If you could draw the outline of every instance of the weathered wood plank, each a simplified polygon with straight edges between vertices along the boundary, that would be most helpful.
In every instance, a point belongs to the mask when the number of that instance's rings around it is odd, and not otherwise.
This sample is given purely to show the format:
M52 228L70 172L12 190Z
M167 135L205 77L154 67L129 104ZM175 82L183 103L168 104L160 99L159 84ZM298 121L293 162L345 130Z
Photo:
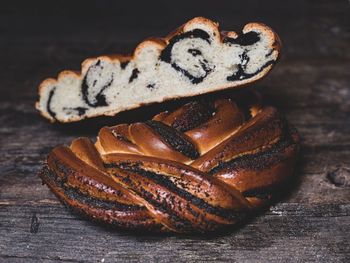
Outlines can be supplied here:
M298 261L319 262L344 262L349 256L349 238L343 233L348 233L350 229L348 219L350 211L350 205L338 205L307 206L294 203L288 205L280 204L272 207L270 212L252 220L239 230L230 235L207 237L194 237L158 236L150 234L138 235L113 231L100 227L88 221L82 220L70 214L60 206L45 204L25 206L7 206L1 210L2 236L12 236L12 239L5 239L3 244L7 249L2 252L1 258L17 257L21 258L34 257L33 260L46 259L60 259L64 261L98 262L104 258L106 262L113 262L125 260L138 261L153 261L166 262L170 260L183 262L224 261L235 260L239 262L251 261L264 262ZM39 230L37 234L30 233L31 218L35 212L39 219ZM7 214L16 214L16 218L8 219Z

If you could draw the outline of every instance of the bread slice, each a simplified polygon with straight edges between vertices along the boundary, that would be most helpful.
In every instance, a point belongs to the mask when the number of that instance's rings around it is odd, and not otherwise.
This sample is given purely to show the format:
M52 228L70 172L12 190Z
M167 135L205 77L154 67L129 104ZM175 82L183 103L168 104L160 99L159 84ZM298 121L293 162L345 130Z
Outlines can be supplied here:
M259 23L250 23L245 26L242 33L230 32L220 32L217 23L202 17L198 17L191 20L174 32L162 39L153 38L144 41L138 45L132 56L114 55L86 59L82 65L81 73L76 73L72 71L64 71L60 73L57 79L46 79L39 85L39 100L36 104L36 108L40 111L42 115L52 121L67 122L79 121L85 118L104 115L114 115L119 112L138 107L143 105L181 97L187 97L229 88L233 88L248 84L261 78L267 74L278 59L280 51L280 42L278 36L268 27Z

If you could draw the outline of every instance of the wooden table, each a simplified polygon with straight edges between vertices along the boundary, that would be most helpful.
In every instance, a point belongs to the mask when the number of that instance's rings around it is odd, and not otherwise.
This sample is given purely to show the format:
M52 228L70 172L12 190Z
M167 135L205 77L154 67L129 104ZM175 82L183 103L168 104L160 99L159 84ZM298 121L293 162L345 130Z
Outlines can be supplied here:
M156 3L130 1L122 6L120 1L2 1L0 15L0 164L0 262L120 262L125 261L138 262L197 262L208 261L271 262L350 262L350 36L350 1L242 1L177 1L170 5L161 0ZM282 200L241 227L224 235L205 237L141 234L132 234L102 227L69 212L39 180L37 173L50 149L57 144L68 143L77 136L86 135L93 137L96 133L96 129L63 128L52 125L43 119L34 108L37 87L41 80L49 76L55 76L63 69L79 69L80 63L85 57L118 52L130 52L139 41L150 35L164 35L178 25L196 15L203 15L220 22L223 29L240 30L245 23L251 21L263 21L278 32L284 44L283 58L268 77L254 85L274 105L280 108L300 132L302 139L302 151L296 174L297 182L290 186L290 193Z

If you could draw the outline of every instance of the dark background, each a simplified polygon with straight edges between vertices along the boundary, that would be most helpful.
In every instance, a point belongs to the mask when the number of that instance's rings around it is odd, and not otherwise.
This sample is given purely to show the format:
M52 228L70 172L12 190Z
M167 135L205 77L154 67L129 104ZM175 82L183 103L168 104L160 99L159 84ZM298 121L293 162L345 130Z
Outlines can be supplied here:
M350 1L300 1L188 1L31 1L5 0L0 2L0 218L0 262L52 262L60 260L65 262L168 261L184 262L205 261L271 262L349 262L350 254L350 76ZM150 36L163 36L195 16L204 16L219 22L222 29L239 31L248 22L256 21L270 25L280 36L283 43L283 55L281 61L267 78L252 86L262 92L267 101L278 107L297 128L302 136L302 151L296 174L297 182L291 188L290 194L267 210L241 227L224 235L209 237L186 237L133 234L107 229L74 215L64 208L40 181L36 174L50 149L57 144L67 143L81 134L96 135L77 124L74 129L54 126L43 119L34 108L37 86L44 78L56 76L63 69L78 70L82 61L87 57L115 53L130 53L138 42Z

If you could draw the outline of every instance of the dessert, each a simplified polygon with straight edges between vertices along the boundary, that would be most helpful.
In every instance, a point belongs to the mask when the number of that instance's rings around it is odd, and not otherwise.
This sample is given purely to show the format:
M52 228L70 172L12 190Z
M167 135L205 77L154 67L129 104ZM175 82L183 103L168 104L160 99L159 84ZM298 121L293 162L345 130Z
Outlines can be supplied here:
M101 56L96 58L90 58L84 61L80 72L66 71L61 72L57 79L50 78L43 81L39 88L39 100L35 105L41 114L52 122L72 122L96 116L109 115L114 115L122 111L139 107L143 105L172 99L197 95L224 89L241 87L264 77L271 69L278 59L280 52L280 42L278 37L268 26L258 23L250 23L245 26L241 33L219 31L218 24L200 16L189 21L165 38L151 38L139 44L132 55Z
M242 97L237 95L202 99L191 101L172 111L159 113L150 120L142 123L124 124L101 128L95 144L89 138L78 138L69 146L58 146L50 152L45 166L40 175L43 181L59 199L73 209L95 220L122 228L184 233L203 233L217 230L235 224L260 207L268 204L271 199L291 177L299 146L299 138L296 131L274 107L262 105L257 95L247 94Z

